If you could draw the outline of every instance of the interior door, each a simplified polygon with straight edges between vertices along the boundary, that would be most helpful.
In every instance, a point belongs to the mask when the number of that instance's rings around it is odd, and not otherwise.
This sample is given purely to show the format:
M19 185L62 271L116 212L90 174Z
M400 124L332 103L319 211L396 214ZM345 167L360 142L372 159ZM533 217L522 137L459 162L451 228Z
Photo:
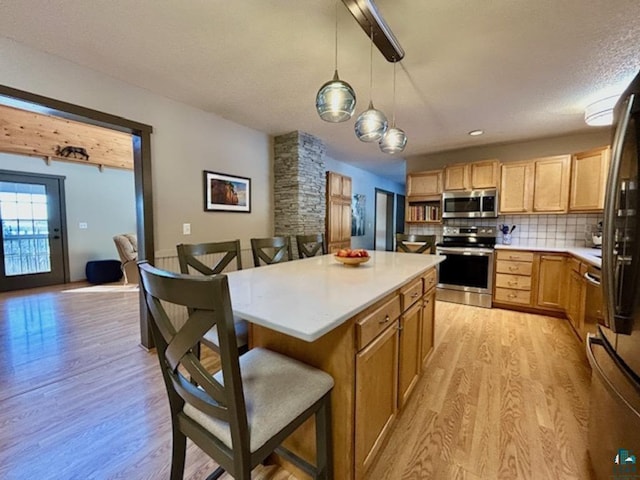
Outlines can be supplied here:
M0 266L0 291L15 290L64 283L67 269L65 252L64 205L64 178L25 173L0 172L0 218L2 237L0 244L1 261Z
M375 206L374 227L375 235L374 239L375 245L375 250L380 250L393 251L394 247L393 243L394 239L394 193L375 188Z

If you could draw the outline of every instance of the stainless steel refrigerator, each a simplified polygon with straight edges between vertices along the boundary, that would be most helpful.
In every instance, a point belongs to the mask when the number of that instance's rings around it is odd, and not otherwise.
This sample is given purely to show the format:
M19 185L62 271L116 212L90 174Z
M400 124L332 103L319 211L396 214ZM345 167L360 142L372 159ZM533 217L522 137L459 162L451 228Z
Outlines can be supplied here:
M638 193L638 173L640 164L640 73L617 102L614 114L614 128L611 159L606 194L604 215L601 277L604 305L604 311L595 334L590 334L587 341L587 353L592 369L589 427L589 455L597 480L625 478L640 480L640 235L638 217L640 210L640 197Z

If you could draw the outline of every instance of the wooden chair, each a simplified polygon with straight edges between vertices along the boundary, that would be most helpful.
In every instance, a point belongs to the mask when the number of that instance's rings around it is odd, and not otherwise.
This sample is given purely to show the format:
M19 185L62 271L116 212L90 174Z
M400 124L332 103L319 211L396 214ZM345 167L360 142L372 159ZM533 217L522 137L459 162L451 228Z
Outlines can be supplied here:
M332 479L332 460L330 394L334 383L331 376L296 360L262 348L256 348L239 357L236 345L227 275L192 276L159 270L142 260L139 265L142 287L150 314L150 325L170 405L173 438L171 480L183 479L187 437L220 465L208 478L217 479L226 471L237 480L249 480L253 468L262 462L274 451L284 456L316 479ZM316 466L312 465L280 446L283 440L311 416L315 416L316 430ZM221 370L213 375L204 367L192 350L204 334L215 326L219 329ZM187 307L191 313L184 325L176 330L165 308L169 303ZM197 386L188 380L187 373L197 380Z
M316 256L319 252L322 255L327 254L327 247L324 234L312 234L310 235L297 235L296 237L299 259Z
M242 270L241 253L240 240L233 241L195 244L181 244L177 245L177 250L181 274L190 274L194 271L204 275L214 275L219 274L236 258L236 270ZM234 323L235 327L237 344L241 353L247 352L248 346L248 323L241 319L235 319ZM202 341L206 346L219 353L219 342L217 329L215 327L203 335ZM216 263L211 267L203 263L198 257L209 255L222 254L226 254Z
M251 244L255 268L261 266L261 260L267 265L293 260L290 240L289 237L268 237L270 238L251 239ZM271 256L268 251L274 251Z
M436 239L435 235L411 235L396 233L396 251L399 252L425 254L432 253L435 247ZM417 243L422 243L422 245L414 246L416 245L407 245L406 242Z

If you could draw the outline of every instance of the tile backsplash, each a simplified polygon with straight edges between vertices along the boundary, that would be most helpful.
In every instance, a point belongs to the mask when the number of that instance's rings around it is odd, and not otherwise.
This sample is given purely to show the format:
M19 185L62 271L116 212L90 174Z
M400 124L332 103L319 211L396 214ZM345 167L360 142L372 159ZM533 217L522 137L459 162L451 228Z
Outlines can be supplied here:
M598 224L603 218L602 214L567 214L565 215L502 215L495 219L444 219L444 225L453 226L492 226L497 227L502 224L517 226L512 234L512 246L545 247L592 247L591 233L598 231ZM442 238L442 225L407 224L409 234L436 235L439 242ZM502 235L497 231L497 243L502 243Z

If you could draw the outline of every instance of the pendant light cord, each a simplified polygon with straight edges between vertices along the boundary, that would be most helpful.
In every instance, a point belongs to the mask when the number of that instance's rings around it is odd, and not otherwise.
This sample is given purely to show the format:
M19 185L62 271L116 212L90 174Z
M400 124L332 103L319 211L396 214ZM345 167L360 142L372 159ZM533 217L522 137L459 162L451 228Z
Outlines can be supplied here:
M374 105L372 103L373 77L373 39L374 35L373 31L373 27L371 27L370 34L371 41L370 44L370 105Z
M395 120L396 88L396 65L397 61L392 64L394 65L393 70L393 89L392 118L392 127L395 127Z
M336 0L335 5L335 70L337 73L338 65L338 0Z

